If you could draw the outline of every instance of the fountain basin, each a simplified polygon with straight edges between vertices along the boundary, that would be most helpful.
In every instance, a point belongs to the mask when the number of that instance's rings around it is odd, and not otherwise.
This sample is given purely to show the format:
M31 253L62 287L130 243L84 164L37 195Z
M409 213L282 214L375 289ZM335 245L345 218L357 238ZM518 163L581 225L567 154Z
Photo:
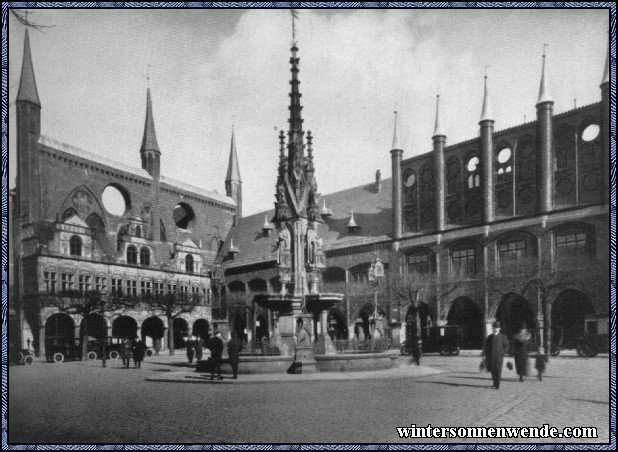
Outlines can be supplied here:
M343 372L368 371L390 369L398 366L398 355L383 353L354 353L352 354L316 355L314 357L318 371L323 372Z

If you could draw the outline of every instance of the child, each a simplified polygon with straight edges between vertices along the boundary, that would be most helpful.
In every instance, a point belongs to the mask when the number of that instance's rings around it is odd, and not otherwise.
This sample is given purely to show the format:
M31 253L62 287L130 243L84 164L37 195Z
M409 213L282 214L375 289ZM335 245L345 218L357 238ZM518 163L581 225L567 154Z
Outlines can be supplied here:
M545 372L546 364L548 360L546 355L539 351L537 351L535 366L535 369L536 367L538 373L537 377L539 381L542 381L542 374Z

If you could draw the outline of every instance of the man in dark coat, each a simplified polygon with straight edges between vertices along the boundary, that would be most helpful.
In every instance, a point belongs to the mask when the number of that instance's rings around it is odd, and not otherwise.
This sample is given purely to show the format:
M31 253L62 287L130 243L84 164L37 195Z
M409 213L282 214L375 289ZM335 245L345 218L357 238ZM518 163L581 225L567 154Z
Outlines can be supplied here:
M516 371L519 376L519 381L523 383L524 378L527 374L528 364L528 347L531 335L527 328L527 324L523 323L521 328L515 336L514 351L513 353L515 362Z
M212 368L211 371L211 381L214 377L215 371L217 371L219 381L223 379L221 375L221 362L223 350L223 343L221 339L221 334L217 333L209 342L209 347L211 351Z
M491 371L494 389L499 389L503 364L503 356L509 352L509 345L507 337L500 333L501 326L499 321L497 321L492 324L493 333L487 337L484 345L483 354L485 360L486 370Z
M238 337L236 332L232 331L231 335L231 339L228 344L228 353L229 359L232 369L233 375L233 379L237 379L237 375L239 360L239 354L242 348L242 341Z
M141 339L138 338L135 342L133 346L132 353L134 361L135 367L136 368L141 368L141 363L143 360L146 348Z

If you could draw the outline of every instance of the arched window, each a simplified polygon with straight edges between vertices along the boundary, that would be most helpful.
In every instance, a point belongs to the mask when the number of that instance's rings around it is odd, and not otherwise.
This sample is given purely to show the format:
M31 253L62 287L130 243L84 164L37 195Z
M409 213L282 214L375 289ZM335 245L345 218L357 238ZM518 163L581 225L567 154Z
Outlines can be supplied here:
M142 230L141 226L136 226L135 229L135 236L137 237L141 237L142 235Z
M503 144L505 145L500 146L499 150L497 154L497 184L506 183L512 181L512 148L507 144Z
M73 256L81 256L82 252L82 239L78 236L75 235L70 238L70 255Z
M143 266L150 266L150 251L148 248L144 247L140 249L140 265Z
M130 264L137 264L137 251L135 247L136 246L130 245L127 248L127 263Z
M480 186L480 171L479 164L480 162L478 157L474 156L474 157L470 158L467 164L468 178L467 176L468 185L468 189L472 189Z
M193 273L194 271L194 257L190 254L188 254L185 259L185 269L187 273Z
M429 273L432 269L433 260L429 250L422 248L418 248L411 251L406 255L406 259L407 263L408 273L413 274L424 274Z
M459 190L460 164L459 160L455 157L451 157L448 161L446 170L447 174L447 194L452 195L457 194Z

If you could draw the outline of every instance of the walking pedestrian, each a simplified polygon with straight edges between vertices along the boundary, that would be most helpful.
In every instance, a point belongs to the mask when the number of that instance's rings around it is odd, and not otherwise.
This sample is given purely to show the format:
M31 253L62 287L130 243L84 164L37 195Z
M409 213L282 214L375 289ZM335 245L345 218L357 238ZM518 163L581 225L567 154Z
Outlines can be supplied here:
M132 354L131 352L132 346L132 342L129 338L125 338L122 343L121 354L123 362L123 366L126 368L129 368Z
M191 365L192 363L194 358L195 348L195 341L194 341L192 336L191 335L186 342L186 351L188 360Z
M239 362L239 354L242 348L242 341L238 337L236 332L232 331L230 340L228 344L228 355L231 366L232 367L233 379L237 379L238 366Z
M542 375L545 371L546 367L546 364L548 360L546 355L541 352L538 348L535 360L535 367L537 370L537 379L542 382Z
M132 351L134 363L135 368L141 368L141 364L144 358L145 352L145 347L141 339L137 338L133 346L133 350Z
M195 340L194 342L195 346L195 356L196 362L198 362L202 360L203 352L203 342L202 338L198 336Z
M221 362L223 350L223 345L221 333L217 333L210 341L209 348L210 346L211 354L212 365L211 372L211 380L215 379L214 378L215 371L217 372L219 381L223 379L221 375Z
M483 350L483 354L485 361L486 370L491 371L494 389L499 389L500 386L504 355L508 353L509 347L508 340L505 335L500 333L501 325L499 321L495 321L492 325L493 333L486 338Z
M527 374L528 362L528 346L531 338L531 334L527 328L525 321L519 331L515 336L514 351L514 357L516 372L519 376L519 381L523 383L524 378Z

